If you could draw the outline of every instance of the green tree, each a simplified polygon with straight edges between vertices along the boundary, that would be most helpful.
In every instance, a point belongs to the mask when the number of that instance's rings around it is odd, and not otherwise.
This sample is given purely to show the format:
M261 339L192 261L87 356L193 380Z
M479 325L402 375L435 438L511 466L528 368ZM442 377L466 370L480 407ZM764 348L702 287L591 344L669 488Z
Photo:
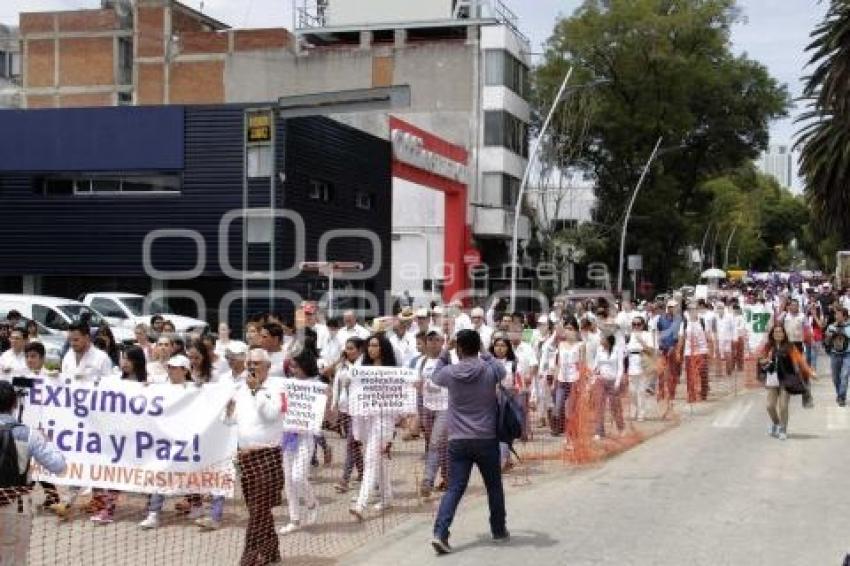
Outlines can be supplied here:
M822 23L812 33L813 42L806 49L811 55L810 65L814 66L813 72L807 77L804 95L810 108L798 120L804 124L797 142L797 147L801 148L801 171L806 183L805 191L814 215L819 220L821 237L833 232L843 246L850 244L850 183L850 4L843 0L833 0Z
M535 72L536 99L551 100L567 68L573 66L577 83L606 79L607 83L593 89L593 108L576 165L590 170L597 180L595 220L611 227L622 226L625 207L657 137L664 136L664 144L678 149L661 153L637 200L629 227L627 253L642 253L648 274L658 287L666 287L675 268L685 262L678 250L702 237L703 221L712 197L698 188L706 181L755 158L767 145L769 120L785 115L789 102L786 89L778 84L758 62L731 53L730 27L740 15L734 0L586 0L573 16L560 20L546 46L545 62ZM564 122L556 120L551 138L557 142L571 139L572 132L558 128ZM615 266L619 240L611 237L605 259Z

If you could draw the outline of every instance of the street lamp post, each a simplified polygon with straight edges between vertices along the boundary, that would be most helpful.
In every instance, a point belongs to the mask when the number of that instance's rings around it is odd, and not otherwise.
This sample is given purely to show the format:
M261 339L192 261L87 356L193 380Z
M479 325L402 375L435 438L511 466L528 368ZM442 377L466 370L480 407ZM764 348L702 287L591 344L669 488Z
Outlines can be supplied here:
M571 65L562 82L539 134L533 145L523 176L515 205L511 257L512 261L511 268L510 303L510 311L514 313L516 305L516 288L518 264L518 228L522 201L532 165L551 121L565 91L569 80L573 72L573 68Z
M625 248L625 243L630 215L640 189L652 163L658 153L663 137L660 136L657 141L650 156L645 165L633 193L627 208L622 227L619 257L618 282L618 293L622 293L623 285L624 256Z

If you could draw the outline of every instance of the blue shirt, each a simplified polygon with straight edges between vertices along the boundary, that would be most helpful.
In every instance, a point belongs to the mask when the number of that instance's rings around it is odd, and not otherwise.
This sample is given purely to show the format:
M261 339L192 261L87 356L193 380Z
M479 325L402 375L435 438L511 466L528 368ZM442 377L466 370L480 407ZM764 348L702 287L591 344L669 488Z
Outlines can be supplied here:
M18 447L26 446L28 451L28 457L34 458L36 462L52 473L56 474L60 474L64 472L66 468L66 463L63 455L52 443L48 442L40 431L35 431L31 432L29 427L25 425L15 426L12 430L12 435ZM9 414L0 414L0 424L5 425L17 423L16 418Z
M681 316L677 315L669 317L666 314L659 317L656 330L659 332L659 349L666 352L674 348L678 342L679 334L679 330L682 320Z

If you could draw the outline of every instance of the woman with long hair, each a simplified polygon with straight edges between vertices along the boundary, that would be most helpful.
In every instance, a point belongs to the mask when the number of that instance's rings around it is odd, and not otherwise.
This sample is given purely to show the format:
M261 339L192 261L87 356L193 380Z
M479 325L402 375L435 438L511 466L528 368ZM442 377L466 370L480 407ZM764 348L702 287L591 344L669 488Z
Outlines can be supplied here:
M359 475L362 480L364 468L363 455L361 443L355 439L352 430L352 419L357 417L352 417L349 412L349 398L350 376L351 369L362 364L363 358L364 341L356 337L351 337L346 341L341 358L334 367L334 378L332 388L332 406L337 412L342 434L346 439L346 451L341 482L333 486L338 494L348 492L350 478L356 466Z
M260 330L261 324L257 322L252 321L245 324L245 340L249 347L250 348L257 347L261 347Z
M616 346L616 340L614 335L609 334L602 337L599 343L595 358L594 373L598 390L597 422L595 440L598 440L605 436L605 429L604 425L606 408L610 407L612 417L620 435L624 434L625 426L622 411L622 406L620 397L621 385L624 373L623 356Z
M514 395L518 392L521 386L521 376L518 375L518 361L510 339L505 333L495 334L492 342L490 352L493 357L504 365L505 369L505 376L502 381L502 385L509 394ZM505 443L500 443L501 464L503 473L511 470L514 465L511 458L509 446Z
M382 457L382 453L388 450L393 437L395 420L395 415L359 418L355 423L354 430L356 439L364 443L365 460L363 477L358 498L349 511L358 520L362 521L371 491L376 484L380 488L381 501L374 507L378 511L382 511L392 505L392 485L391 470L388 459ZM398 365L392 345L382 332L371 336L366 342L366 354L363 360L362 366L374 366L397 367Z
M121 379L142 382L147 382L147 364L144 350L138 346L131 346L125 351L120 365L122 372Z
M210 382L212 378L213 361L210 351L202 340L196 338L191 341L189 347L185 353L191 362L191 380L199 385Z
M651 367L655 354L655 350L651 334L648 330L646 319L636 315L632 320L630 337L626 346L628 357L628 376L630 396L630 417L639 422L644 420L647 396L646 390L650 380L650 373L655 368Z
M562 336L557 355L557 364L558 368L554 388L554 401L552 434L557 437L565 432L569 413L568 404L581 375L582 368L586 367L586 347L582 341L577 320L573 317L569 317L563 327L558 329Z
M314 525L318 518L318 502L309 481L310 462L314 447L314 434L304 431L288 431L283 434L281 449L282 447L285 487L289 513L289 523L280 529L280 535L290 534L301 529L302 505L302 499L306 508L305 525ZM305 348L290 361L290 370L294 379L309 381L319 381L317 359L312 350Z
M115 339L114 335L108 325L102 324L95 333L94 340L102 337L104 346L103 350L105 351L112 362L113 367L118 367L120 363L120 351Z
M800 352L789 340L783 325L777 323L769 334L767 343L759 359L760 376L764 378L764 383L767 390L767 411L772 421L770 435L781 440L786 440L789 417L789 402L791 394L803 394L806 389L803 385L811 379L813 373Z

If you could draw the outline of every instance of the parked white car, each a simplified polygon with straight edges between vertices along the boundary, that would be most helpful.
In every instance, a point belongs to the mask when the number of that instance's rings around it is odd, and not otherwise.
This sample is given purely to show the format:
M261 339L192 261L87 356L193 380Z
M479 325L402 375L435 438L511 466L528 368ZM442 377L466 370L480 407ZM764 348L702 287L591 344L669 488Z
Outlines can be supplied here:
M172 313L166 304L153 300L146 309L145 301L146 297L138 294L111 292L96 292L85 295L82 299L82 303L88 305L103 315L111 327L120 327L132 330L139 323L149 324L151 315L157 314L174 323L177 332L182 334L195 333L203 333L207 331L209 325L205 321Z
M109 323L96 309L75 300L64 298L48 296L13 294L0 294L0 311L8 312L15 309L24 317L35 320L49 329L65 333L72 322L85 312L91 312L90 323L92 327L100 326L103 322ZM113 333L117 342L129 341L134 338L132 329L127 329L109 324Z

